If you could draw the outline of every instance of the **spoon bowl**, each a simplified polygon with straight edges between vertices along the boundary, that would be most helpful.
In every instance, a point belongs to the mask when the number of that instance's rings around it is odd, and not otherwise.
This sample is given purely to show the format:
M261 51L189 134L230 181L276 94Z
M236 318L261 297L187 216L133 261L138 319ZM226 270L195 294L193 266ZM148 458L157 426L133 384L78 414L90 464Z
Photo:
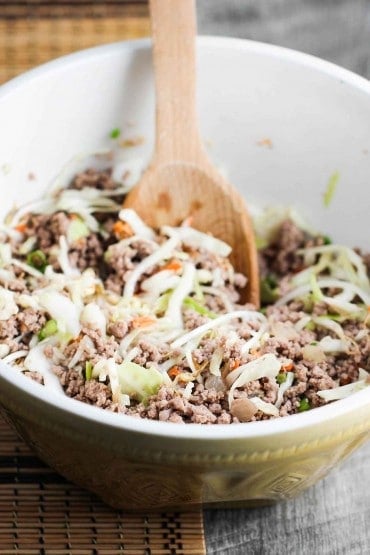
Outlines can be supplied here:
M139 182L125 199L125 207L134 209L147 224L155 228L165 225L181 225L186 219L194 227L225 241L232 247L231 261L236 269L247 277L247 284L241 292L241 302L249 302L259 306L259 289L258 266L253 227L243 199L210 162L201 142L197 121L195 95L195 49L196 21L194 0L150 0L156 94L156 140L153 161Z
M249 277L246 288L241 291L242 302L250 302L258 306L259 300L259 287L258 280L251 278L257 275L257 258L255 254L254 237L251 229L251 225L243 200L240 196L211 166L207 169L196 165L181 163L174 163L148 169L139 186L134 188L126 201L125 205L135 209L146 223L154 228L159 228L163 225L171 225L178 226L187 219L191 226L203 232L209 232L216 237L233 246L230 258L231 262L238 271Z

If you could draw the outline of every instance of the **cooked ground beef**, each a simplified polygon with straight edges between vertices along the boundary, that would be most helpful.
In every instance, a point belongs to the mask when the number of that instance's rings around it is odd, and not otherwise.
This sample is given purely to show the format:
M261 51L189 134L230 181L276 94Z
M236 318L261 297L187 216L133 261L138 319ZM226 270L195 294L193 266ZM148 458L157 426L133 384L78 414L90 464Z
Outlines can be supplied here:
M26 237L36 237L36 243L35 247L46 253L49 252L50 248L55 245L58 245L60 236L66 236L70 220L66 214L66 213L60 211L49 215L32 214L26 219L24 232Z
M88 169L85 171L80 173L73 179L71 183L70 188L80 190L86 187L103 190L112 190L116 189L117 185L112 178L110 169L100 171L93 169Z
M107 265L107 276L105 280L105 285L108 289L121 295L123 287L132 271L142 260L153 252L153 245L146 241L138 240L128 245L121 242L116 243L110 246L105 257ZM150 273L143 275L143 279L147 275Z
M104 261L105 243L103 238L100 234L92 233L86 237L82 237L72 244L69 251L69 258L72 265L83 271L87 268L91 268L99 273L104 266Z
M0 344L8 346L10 352L14 352L21 349L28 349L28 345L32 335L38 333L46 323L46 319L45 315L31 308L27 308L20 311L6 320L0 320Z
M141 263L169 238L159 233L152 239L139 239L129 223L119 220L117 209L104 211L105 200L121 203L121 197L105 195L117 187L109 170L88 170L75 176L69 188L79 191L88 188L104 191L104 202L96 211L89 210L96 223L76 239L67 241L67 263L84 280L84 270L93 269L97 284L76 287L62 280L56 283L58 292L85 306L89 304L93 315L90 324L81 324L79 334L69 334L67 321L61 324L66 328L61 342L47 340L49 331L53 336L64 315L53 318L52 308L44 308L38 296L33 308L26 308L19 295L48 290L50 277L29 273L22 264L9 264L10 278L4 274L2 291L13 292L17 308L0 321L0 357L5 357L20 350L29 350L31 340L46 339L44 352L67 395L83 402L135 417L170 422L208 424L226 424L264 420L276 416L285 416L326 404L319 392L351 384L359 379L360 369L370 372L370 354L369 319L345 316L329 307L323 297L296 298L278 306L273 302L291 290L292 278L304 270L304 258L299 249L326 244L328 240L321 236L311 236L297 227L291 220L282 221L269 245L259 252L261 276L267 280L269 298L262 309L267 320L235 318L220 325L216 332L212 327L198 339L176 346L179 329L172 336L168 336L169 309L175 314L182 334L190 333L232 310L256 312L255 306L239 304L239 291L245 286L246 278L233 270L227 258L208 250L179 243L171 257L147 267L139 275L135 285L135 298L122 297L127 282ZM13 257L24 263L29 263L29 253L21 249L28 240L33 251L40 251L57 275L61 274L60 239L68 237L68 229L76 215L59 210L52 214L27 214L18 226L24 240L10 239ZM166 379L153 395L134 392L120 402L119 378L115 373L124 360L140 366L141 370L166 372ZM239 369L273 354L281 366L277 377L262 377L239 383L230 400L228 392L239 376ZM187 291L179 306L170 305L184 277L183 266L188 260L202 275L191 283L182 285ZM167 269L171 274L170 286L164 286L158 279L153 287L156 297L153 309L150 287L146 292L144 281ZM25 375L42 384L45 380L39 372L25 368ZM253 402L253 398L274 408L277 414L266 413ZM325 351L318 346L323 340L335 342L332 350ZM370 273L370 255L357 251ZM152 336L151 325L159 321L163 324L157 336ZM334 325L320 325L320 317L329 317ZM324 294L332 296L340 291L328 286ZM281 386L289 379L289 385L282 396ZM9 300L0 298L0 312ZM339 344L345 338L346 348ZM337 321L342 335L338 336Z

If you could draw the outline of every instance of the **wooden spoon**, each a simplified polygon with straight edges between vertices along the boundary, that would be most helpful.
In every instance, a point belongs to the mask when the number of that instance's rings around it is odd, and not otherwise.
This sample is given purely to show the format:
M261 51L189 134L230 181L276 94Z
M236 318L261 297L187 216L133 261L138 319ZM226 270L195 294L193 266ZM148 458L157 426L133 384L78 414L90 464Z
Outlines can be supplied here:
M242 301L259 305L259 286L258 267L254 233L244 200L209 161L201 141L196 114L195 53L196 17L194 0L150 0L156 96L156 138L154 155L150 165L126 199L125 206L134 209L148 225L157 228L165 224L176 226L190 216L192 226L204 232L208 232L229 244L232 248L231 262L237 270L248 277L247 287L241 292Z

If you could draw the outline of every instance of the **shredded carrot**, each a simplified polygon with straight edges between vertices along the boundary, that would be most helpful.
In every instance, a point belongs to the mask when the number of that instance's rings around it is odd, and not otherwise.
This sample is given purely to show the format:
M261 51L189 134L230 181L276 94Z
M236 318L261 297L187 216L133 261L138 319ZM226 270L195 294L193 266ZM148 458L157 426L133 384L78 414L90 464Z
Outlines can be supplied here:
M173 259L168 262L168 263L161 267L161 270L169 270L177 272L178 271L182 269L182 265L181 262L175 259Z
M169 377L173 379L181 373L181 369L177 366L176 365L172 367L167 372Z
M135 329L152 325L156 320L153 318L149 316L139 316L135 318L134 318L132 322L132 327Z
M234 359L236 360L231 361L229 365L230 366L230 370L234 370L237 369L240 365L240 360L238 359Z
M115 235L118 239L123 239L129 237L130 237L135 234L134 233L130 225L126 222L124 222L120 220L119 220L114 223L113 227L113 231Z
M21 233L24 233L26 231L27 227L25 223L21 223L23 224L19 224L14 228Z
M291 371L294 367L294 366L293 362L289 362L287 363L282 365L282 370L285 372Z

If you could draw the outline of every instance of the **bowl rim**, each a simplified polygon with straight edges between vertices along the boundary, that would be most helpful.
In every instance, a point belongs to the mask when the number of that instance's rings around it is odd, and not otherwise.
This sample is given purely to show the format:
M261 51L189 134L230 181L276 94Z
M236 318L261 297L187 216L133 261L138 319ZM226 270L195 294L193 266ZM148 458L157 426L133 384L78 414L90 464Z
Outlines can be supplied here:
M130 416L115 413L77 401L61 394L55 393L24 376L0 360L0 382L4 381L18 390L25 397L31 398L44 405L45 410L57 408L64 413L116 429L166 438L175 438L179 440L200 440L204 441L246 439L287 433L322 424L370 405L370 387L347 398L307 412L271 420L230 425L226 424L209 426L187 425L134 418ZM250 52L272 58L277 58L318 72L370 95L370 82L365 78L335 64L305 53L287 48L261 42L229 37L203 36L197 38L200 46ZM84 62L91 58L103 58L123 51L150 50L150 38L144 38L111 43L82 50L55 59L30 70L0 86L0 101L23 86L43 76Z

